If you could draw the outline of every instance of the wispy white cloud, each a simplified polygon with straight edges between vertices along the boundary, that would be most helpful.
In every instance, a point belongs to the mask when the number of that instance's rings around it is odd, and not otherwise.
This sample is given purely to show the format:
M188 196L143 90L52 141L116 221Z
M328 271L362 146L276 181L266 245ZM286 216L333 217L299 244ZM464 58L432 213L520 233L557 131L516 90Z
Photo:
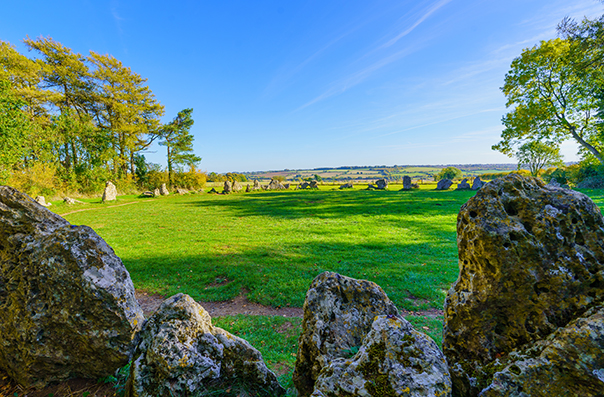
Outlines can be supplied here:
M410 33L428 18L434 13L445 5L452 1L450 0L440 0L427 9L412 25L408 27L403 31L399 33L393 38L384 43L380 48L385 48L391 46L404 37Z

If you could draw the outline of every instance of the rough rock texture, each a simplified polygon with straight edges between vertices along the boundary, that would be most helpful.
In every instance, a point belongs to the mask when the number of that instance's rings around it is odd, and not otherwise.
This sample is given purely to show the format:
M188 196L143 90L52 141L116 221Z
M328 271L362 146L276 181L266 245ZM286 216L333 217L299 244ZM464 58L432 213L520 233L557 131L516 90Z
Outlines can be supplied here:
M102 200L103 202L116 200L117 196L117 190L115 186L112 182L108 181L107 180L106 185L103 193Z
M556 179L552 178L547 185L553 187L561 187L561 185Z
M268 189L271 190L281 190L285 189L284 185L279 181L275 179L272 179L268 186Z
M297 189L305 189L310 187L310 184L309 183L305 181L305 182L300 183L297 187Z
M240 192L242 190L242 186L239 181L234 181L232 185L232 188L233 192Z
M468 182L467 178L465 178L457 185L456 190L469 190L471 189L471 185Z
M160 194L163 195L169 195L169 192L165 183L162 183L161 187L160 188Z
M247 184L245 192L251 192L252 190L250 184Z
M411 190L412 186L412 182L411 177L410 177L406 175L406 176L403 177L403 190Z
M345 184L343 184L338 188L341 189L350 189L354 187L352 182L349 182Z
M351 348L355 348L360 346L364 337L370 330L375 317L379 315L398 315L398 310L378 285L370 281L354 279L330 272L325 272L316 277L313 281L307 293L304 308L303 330L298 342L298 348L296 364L293 376L293 381L301 397L308 396L313 392L315 382L322 370L327 367L332 360L347 357Z
M289 189L291 185L290 183L287 183L283 184L283 185L285 189Z
M447 179L443 179L439 181L438 181L437 185L436 190L447 190L451 187L453 183L451 180Z
M113 374L116 369L125 365L130 357L132 335L144 322L142 310L135 298L133 284L126 269L110 247L89 227L72 225L62 218L39 205L26 195L10 187L0 185L0 367L19 383L26 386L42 387L51 381L59 381L72 377L97 378Z
M478 190L484 186L485 184L486 183L482 181L479 176L478 176L474 178L471 188L473 190Z
M51 203L46 203L45 198L44 196L36 196L35 201L39 204L45 207L48 207L52 205Z
M604 295L604 221L598 207L586 196L578 192L547 186L539 180L512 174L486 185L460 209L457 224L460 276L448 293L445 303L445 321L443 349L448 359L455 390L464 396L474 396L491 383L493 372L488 367L499 358L503 359L515 349L524 349L581 317L588 310L602 303ZM570 382L569 377L557 378L557 382ZM581 355L574 359L584 360Z
M181 396L204 395L220 395L219 390L231 389L232 395L271 396L281 396L286 392L279 384L274 373L267 369L260 353L246 341L212 325L210 315L188 295L179 294L167 299L146 323L138 338L139 341L134 354L126 395L132 397Z
M312 189L319 189L319 186L318 181L314 180L310 181L309 187Z
M190 192L186 189L182 188L176 188L176 190L177 194L182 195L188 194Z
M414 330L411 324L400 316L377 316L357 353L349 359L341 358L334 360L319 374L312 397L340 397L361 396L392 397L396 396L415 397L451 396L451 380L444 355L433 340L427 336Z
M480 397L532 396L596 397L604 395L604 308L600 306L596 309L592 309L565 327L558 330L544 340L538 342L528 348L510 353L505 360L491 365L488 369L494 372L493 382L481 392Z
M260 184L258 180L254 180L253 185L253 190L260 190L261 188Z
M155 188L153 193L154 197L158 197L161 196L161 193L159 188Z
M376 185L377 189L383 190L388 188L388 181L385 179L381 179L376 181Z
M228 180L224 182L223 189L223 194L228 194L232 192L232 183Z

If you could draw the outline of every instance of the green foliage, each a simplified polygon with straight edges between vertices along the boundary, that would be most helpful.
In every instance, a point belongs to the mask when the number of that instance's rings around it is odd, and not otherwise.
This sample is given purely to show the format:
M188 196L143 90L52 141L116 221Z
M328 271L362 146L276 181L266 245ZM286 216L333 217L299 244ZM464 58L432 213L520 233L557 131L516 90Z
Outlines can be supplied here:
M457 168L455 167L447 167L443 169L435 176L435 180L439 181L444 179L448 179L452 180L455 179L459 179L463 177L463 172Z
M502 89L507 98L507 106L513 109L502 118L505 128L502 134L502 140L491 148L511 156L514 152L514 145L520 140L545 140L558 143L571 138L581 145L585 153L590 153L602 163L603 159L601 153L604 143L596 127L599 121L597 109L599 104L597 96L601 91L601 68L586 68L581 65L592 62L597 53L578 46L569 40L556 39L542 42L538 45L523 51L521 55L512 62L510 71L506 74L504 85Z
M315 173L314 178L317 182L321 182L322 181L322 177L317 174L316 175Z
M9 82L0 80L0 154L0 184L6 184L12 170L23 165L23 159L27 150L27 137L32 128L29 121L26 116L21 110L25 103L16 97L11 90Z
M518 168L527 167L531 173L532 176L537 177L542 169L547 165L554 166L559 166L563 165L562 159L558 145L553 142L530 141L523 144L516 153L516 156L518 160Z
M174 168L179 165L183 165L194 166L201 161L201 158L193 154L192 150L193 137L190 133L190 129L194 122L192 118L192 108L181 110L174 119L174 120L162 127L160 133L161 140L159 144L167 148L168 183L171 185L173 184L172 176Z
M190 189L197 190L201 188L205 185L207 178L206 173L197 169L193 165L187 172L182 171L176 172L174 176L174 185L180 187Z

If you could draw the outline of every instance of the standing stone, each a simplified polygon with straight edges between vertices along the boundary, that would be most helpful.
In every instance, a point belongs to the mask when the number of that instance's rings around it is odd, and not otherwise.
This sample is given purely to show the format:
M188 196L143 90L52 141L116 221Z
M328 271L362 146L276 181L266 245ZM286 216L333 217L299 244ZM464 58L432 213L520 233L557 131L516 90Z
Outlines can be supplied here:
M154 197L158 197L161 196L161 192L159 188L155 188L153 193Z
M224 182L223 189L223 194L230 194L232 191L232 183L228 180Z
M471 189L471 185L468 182L468 180L469 179L465 178L457 185L456 190L469 190Z
M0 304L0 367L12 378L25 387L43 388L50 382L62 381L72 377L96 379L114 374L115 370L127 364L130 358L132 337L144 320L142 311L135 298L133 285L128 272L110 247L90 227L72 225L59 216L41 207L26 195L10 187L0 185Z
M52 205L51 203L46 203L45 198L44 196L36 196L35 201L39 204L45 207L48 207Z
M268 190L281 190L285 189L284 185L279 181L275 179L272 179L268 186Z
M290 187L290 183L287 183L283 184L284 189L289 189Z
M437 185L436 190L447 190L451 187L453 183L451 180L447 179L443 179L439 181L438 181Z
M353 357L335 359L319 374L312 397L388 396L390 397L451 396L451 380L446 361L437 344L429 337L414 330L411 324L401 317L392 315L388 316L380 315L375 318L357 353Z
M312 189L319 189L318 181L314 180L313 180L311 181L310 182L309 187Z
M474 190L478 190L484 186L485 184L486 183L482 181L479 176L476 176L474 180L473 181L471 189Z
M385 179L380 179L376 181L376 185L377 189L383 190L388 188L388 181Z
M140 333L131 366L126 396L133 397L226 395L219 392L229 389L231 395L260 396L272 397L285 395L285 390L280 386L274 373L267 368L260 353L246 341L212 325L210 315L188 295L178 294L164 301L156 312L149 319Z
M406 175L406 176L403 177L403 190L411 190L412 188L412 181L410 177Z
M176 188L176 190L177 194L182 195L188 194L190 192L186 189L182 188Z
M169 195L169 192L167 188L165 183L162 183L162 184L160 188L160 194L163 195Z
M115 186L112 182L108 181L107 180L106 185L106 186L103 193L102 200L103 202L116 200L117 196L117 190Z
M238 193L236 192L240 192L242 190L242 186L239 181L234 181L232 185L232 191Z
M483 396L559 395L572 396L597 396L589 390L604 390L604 335L601 327L590 326L599 318L604 297L604 220L598 207L586 196L577 192L547 186L540 180L512 174L487 184L461 208L457 224L460 276L448 293L445 303L445 320L443 350L449 363L455 391L461 396L476 396L485 388ZM529 391L549 387L570 392L546 394L496 393L504 379L508 385L523 384L522 378L538 386L526 386Z
M310 186L309 182L305 181L303 182L302 183L298 185L297 189L300 189L301 190L309 188Z
M246 192L250 193L248 192L251 192L251 188L250 184L247 184L246 191Z
M328 367L333 360L341 358L348 358L350 350L361 346L363 339L370 330L375 317L379 315L398 315L398 310L378 284L365 280L357 280L326 271L315 278L306 295L302 333L298 342L298 350L293 380L300 397L310 396L314 389L315 382L324 368Z
M349 189L354 187L352 182L347 182L349 183L344 184L339 187L339 189Z
M261 188L260 184L258 180L254 180L253 185L253 190L260 190Z

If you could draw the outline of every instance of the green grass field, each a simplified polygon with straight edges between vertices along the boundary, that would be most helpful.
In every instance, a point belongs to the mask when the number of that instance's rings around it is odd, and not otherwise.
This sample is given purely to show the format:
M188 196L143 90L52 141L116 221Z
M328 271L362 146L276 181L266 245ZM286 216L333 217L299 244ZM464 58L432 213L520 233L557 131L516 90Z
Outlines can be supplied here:
M434 185L422 185L420 190L398 191L401 187L392 185L388 191L361 191L362 186L342 192L327 184L317 191L266 191L225 195L196 194L143 199L132 196L122 196L115 203L103 204L91 199L87 204L71 207L56 202L51 208L72 223L89 225L112 246L129 271L136 288L168 296L182 291L201 301L227 300L244 293L251 301L274 306L302 306L309 283L322 271L334 271L347 276L374 281L380 285L399 308L413 311L442 307L447 290L458 276L456 236L456 218L461 205L476 193L471 191L434 191ZM270 368L280 374L283 385L290 388L301 319L296 318L240 316L214 318L215 324L245 338L262 352ZM442 337L442 318L407 316L417 329L427 333L440 344ZM604 194L599 191L585 191L600 205L604 205Z

